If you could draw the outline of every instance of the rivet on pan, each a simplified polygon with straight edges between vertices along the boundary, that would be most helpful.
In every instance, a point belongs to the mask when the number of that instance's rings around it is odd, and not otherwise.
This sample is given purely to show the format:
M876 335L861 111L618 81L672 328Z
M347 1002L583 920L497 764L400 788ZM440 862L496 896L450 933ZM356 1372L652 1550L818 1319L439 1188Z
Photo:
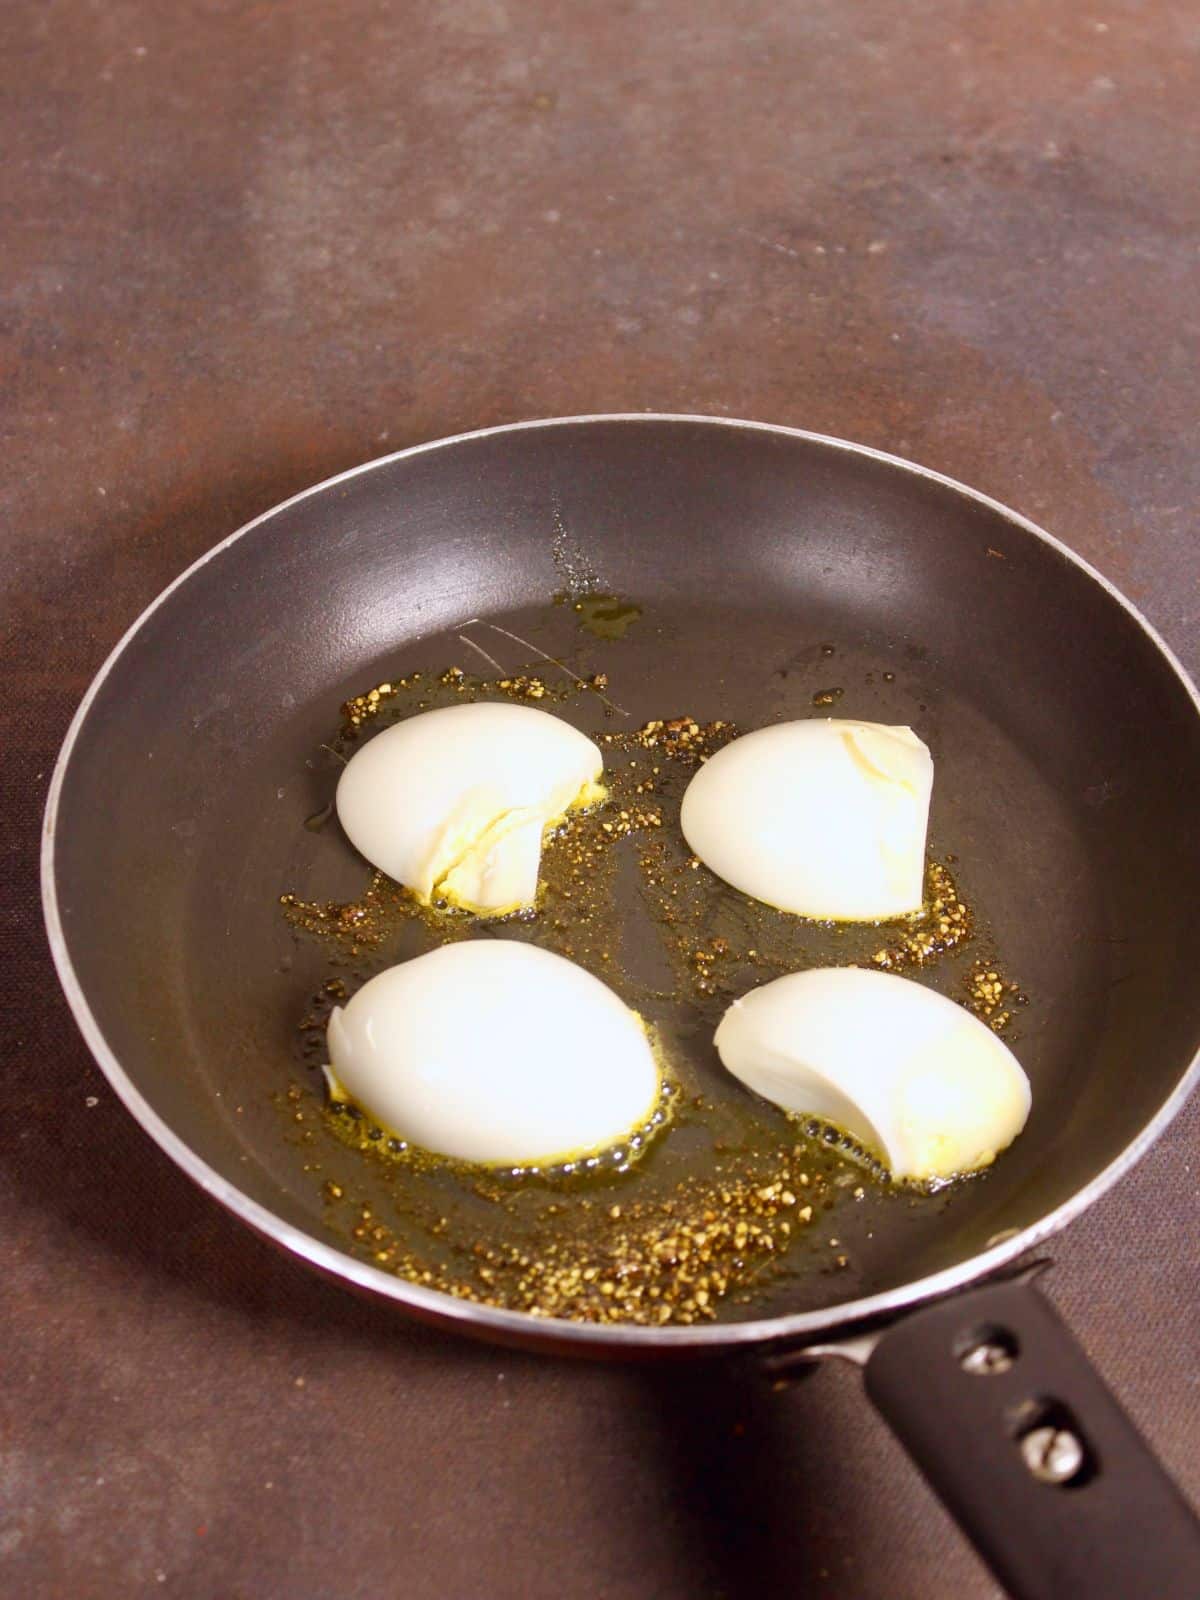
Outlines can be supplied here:
M1068 1429L1045 1424L1030 1431L1021 1437L1019 1444L1025 1463L1032 1475L1040 1481L1056 1485L1065 1485L1077 1476L1084 1464L1085 1454L1083 1444L1077 1435Z

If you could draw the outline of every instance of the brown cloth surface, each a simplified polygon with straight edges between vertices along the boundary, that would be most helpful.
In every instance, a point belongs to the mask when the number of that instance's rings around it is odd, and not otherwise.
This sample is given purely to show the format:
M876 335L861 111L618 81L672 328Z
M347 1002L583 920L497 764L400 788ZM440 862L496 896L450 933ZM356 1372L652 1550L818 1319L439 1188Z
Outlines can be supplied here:
M0 1593L13 1596L402 1597L987 1596L997 1591L840 1367L778 1395L719 1369L648 1374L519 1357L431 1334L308 1274L242 1229L167 1163L110 1095L61 1002L43 943L35 877L38 821L56 749L86 683L124 627L184 565L251 515L323 476L390 449L473 426L542 415L648 408L740 415L805 426L896 450L971 482L1044 522L1127 590L1194 671L1200 661L1196 549L1200 311L1200 23L1190 0L1076 0L983 7L968 0L615 1L602 7L529 0L106 0L10 0L0 11L3 656L2 739L5 1094L0 1121ZM1138 1170L1056 1242L1049 1291L1182 1484L1200 1498L1196 1133L1195 1102Z

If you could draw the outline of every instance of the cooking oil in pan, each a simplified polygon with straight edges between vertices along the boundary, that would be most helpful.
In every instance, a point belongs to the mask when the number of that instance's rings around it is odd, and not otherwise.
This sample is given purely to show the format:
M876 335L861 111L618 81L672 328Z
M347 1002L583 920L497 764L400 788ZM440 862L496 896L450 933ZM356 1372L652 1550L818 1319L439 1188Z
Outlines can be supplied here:
M1024 998L991 957L967 958L986 942L948 861L929 861L924 912L880 926L813 923L751 900L721 883L689 853L677 826L680 798L695 768L738 732L730 723L681 715L599 735L610 799L600 808L571 815L545 843L539 904L533 911L485 921L451 908L428 907L378 872L353 903L313 903L285 893L282 908L292 928L327 942L333 971L299 1025L299 1056L309 1070L282 1098L290 1131L305 1146L306 1166L322 1187L331 1225L355 1253L400 1276L466 1299L542 1315L597 1322L691 1323L755 1301L782 1278L817 1271L853 1274L853 1255L842 1237L848 1209L884 1212L930 1198L890 1183L868 1154L839 1131L793 1118L748 1093L721 1069L710 1040L723 1011L736 996L776 975L808 966L855 964L899 972L950 957L958 966L959 999L1000 1030ZM614 988L652 1026L666 1065L667 1094L652 1123L617 1150L569 1168L504 1171L464 1165L412 1149L359 1111L325 1106L317 1080L329 1010L377 971L442 943L488 934L532 940L576 961ZM457 700L506 697L538 703L593 693L608 705L604 674L559 683L531 673L483 680L455 667L386 682L346 703L344 728L329 747L343 759L368 728Z

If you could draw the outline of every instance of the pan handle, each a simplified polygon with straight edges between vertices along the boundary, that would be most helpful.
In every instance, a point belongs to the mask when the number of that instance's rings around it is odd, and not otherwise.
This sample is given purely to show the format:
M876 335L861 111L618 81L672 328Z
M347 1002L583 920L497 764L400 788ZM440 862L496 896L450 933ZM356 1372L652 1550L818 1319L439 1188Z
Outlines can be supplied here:
M1052 1307L1029 1282L1009 1281L965 1291L905 1317L876 1337L865 1363L865 1384L871 1399L1007 1590L1019 1600L1065 1600L1073 1596L1195 1600L1200 1594L1200 1522Z

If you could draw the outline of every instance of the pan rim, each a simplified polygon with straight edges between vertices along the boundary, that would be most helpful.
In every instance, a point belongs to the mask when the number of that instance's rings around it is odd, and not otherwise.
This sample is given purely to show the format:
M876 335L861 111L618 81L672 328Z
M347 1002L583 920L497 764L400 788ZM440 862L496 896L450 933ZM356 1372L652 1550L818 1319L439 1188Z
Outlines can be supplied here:
M1090 563L1037 524L996 499L943 473L875 447L796 427L702 414L647 411L587 414L520 421L471 430L408 446L324 479L258 514L192 562L145 607L108 653L75 712L54 767L43 817L40 876L45 928L59 981L86 1044L120 1101L161 1150L198 1185L242 1221L315 1268L443 1326L502 1342L552 1345L563 1353L683 1354L812 1342L838 1329L891 1317L1003 1269L1066 1225L1118 1182L1159 1138L1200 1081L1200 1047L1173 1090L1114 1160L1050 1212L1006 1239L946 1269L884 1291L820 1309L738 1322L651 1328L630 1324L579 1324L481 1305L396 1278L297 1228L249 1196L198 1156L153 1108L129 1077L93 1015L67 948L55 873L55 847L59 809L73 750L93 704L116 664L151 616L198 571L230 547L299 502L399 460L497 435L579 425L688 423L790 437L887 464L940 485L988 509L1053 549L1106 591L1145 634L1174 673L1200 716L1200 692L1170 647L1139 609Z

